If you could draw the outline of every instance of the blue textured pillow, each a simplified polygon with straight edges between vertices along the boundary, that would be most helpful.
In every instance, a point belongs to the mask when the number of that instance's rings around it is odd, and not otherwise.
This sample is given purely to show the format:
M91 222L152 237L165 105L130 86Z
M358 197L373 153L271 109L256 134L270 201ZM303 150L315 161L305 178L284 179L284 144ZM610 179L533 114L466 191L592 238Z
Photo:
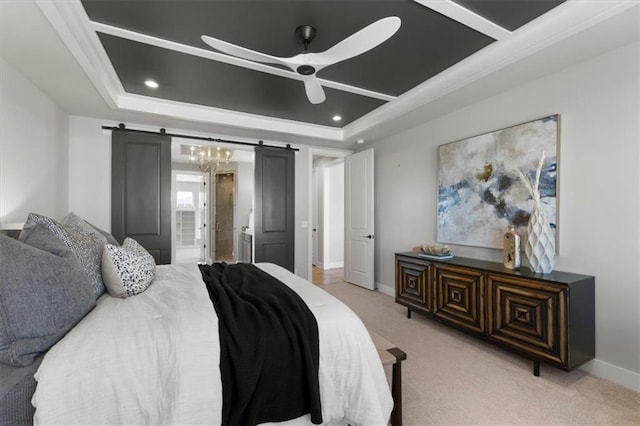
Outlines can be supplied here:
M106 239L100 233L93 231L89 232L78 227L65 226L48 217L34 213L30 213L24 226L19 239L25 242L33 228L39 224L49 229L52 233L69 247L87 273L93 286L96 300L105 290L101 270L101 260L102 252L106 243Z
M46 227L38 225L31 230L29 239L45 248L44 250L4 236L0 237L0 362L11 365L24 366L31 364L36 357L47 350L59 340L95 306L95 296L87 275L70 249L60 240L53 236Z

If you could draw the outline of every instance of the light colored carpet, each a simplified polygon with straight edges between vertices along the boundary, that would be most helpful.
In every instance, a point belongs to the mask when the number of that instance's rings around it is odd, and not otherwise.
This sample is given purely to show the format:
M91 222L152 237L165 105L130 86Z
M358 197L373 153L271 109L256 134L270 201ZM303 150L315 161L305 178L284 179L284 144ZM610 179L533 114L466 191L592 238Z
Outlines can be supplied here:
M346 304L358 314L368 328L391 341L407 353L408 359L402 364L403 388L403 417L405 425L456 425L475 424L498 425L532 424L543 425L640 425L640 394L606 380L595 377L579 370L569 372L541 363L541 377L533 377L531 361L414 313L412 319L406 318L406 308L396 303L392 297L333 279L319 285Z

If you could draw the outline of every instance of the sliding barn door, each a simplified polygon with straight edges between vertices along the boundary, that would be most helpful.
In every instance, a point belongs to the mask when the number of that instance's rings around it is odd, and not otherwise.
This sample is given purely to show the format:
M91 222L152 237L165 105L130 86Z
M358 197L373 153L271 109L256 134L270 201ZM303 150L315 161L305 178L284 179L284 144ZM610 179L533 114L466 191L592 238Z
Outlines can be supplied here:
M157 264L167 264L171 262L171 138L167 136L142 134L124 131L112 131L112 235L122 243L127 236L133 238L152 254Z
M255 262L269 262L277 264L293 272L294 266L294 165L295 158L294 151L257 146L255 150L255 191L254 232Z

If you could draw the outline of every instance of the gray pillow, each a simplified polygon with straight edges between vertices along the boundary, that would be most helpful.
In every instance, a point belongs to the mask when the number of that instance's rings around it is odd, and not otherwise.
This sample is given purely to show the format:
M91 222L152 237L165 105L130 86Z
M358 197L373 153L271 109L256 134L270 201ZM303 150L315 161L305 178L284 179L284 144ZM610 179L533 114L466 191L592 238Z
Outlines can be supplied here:
M90 223L85 221L86 223L101 234L106 238L108 244L110 244L118 246L120 245L118 241L116 240L114 236L107 232Z
M118 241L110 234L106 232L86 221L74 213L70 212L61 220L61 224L82 230L89 233L96 232L100 234L105 237L107 243L114 245L119 245Z
M132 238L126 238L121 247L108 244L105 248L102 259L102 267L104 280L108 291L111 296L124 298L139 294L145 291L151 283L155 276L156 268L155 260L151 254Z
M93 287L89 284L87 275L69 248L61 241L50 235L50 231L45 226L37 226L32 229L30 240L43 243L51 252L43 250L4 236L0 236L0 317L0 362L11 365L24 366L31 364L36 357L47 350L59 340L96 305Z
M30 213L24 226L19 239L30 244L28 241L29 235L32 229L39 224L44 226L69 247L87 273L93 286L96 300L106 290L102 279L101 268L101 260L102 252L106 243L106 239L102 235L95 231L87 231L80 227L72 227L63 225L48 217L34 213Z

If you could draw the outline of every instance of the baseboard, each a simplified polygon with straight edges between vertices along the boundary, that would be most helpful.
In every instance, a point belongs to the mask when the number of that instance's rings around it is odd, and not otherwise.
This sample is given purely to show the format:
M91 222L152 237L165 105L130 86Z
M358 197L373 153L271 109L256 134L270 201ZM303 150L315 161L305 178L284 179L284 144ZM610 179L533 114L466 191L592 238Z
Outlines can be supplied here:
M632 390L636 392L640 392L640 373L629 370L598 359L594 359L580 367L581 370L598 377L608 380ZM377 283L377 291L389 296L395 297L395 289L394 287Z
M343 268L344 266L344 262L340 261L342 262L330 262L326 264L323 264L322 268L323 270L330 269L339 268Z
M640 373L634 372L598 359L594 359L580 367L580 369L593 375L608 380L632 390L636 392L640 392Z
M389 296L395 297L395 288L391 286L385 285L378 283L376 283L377 291Z

